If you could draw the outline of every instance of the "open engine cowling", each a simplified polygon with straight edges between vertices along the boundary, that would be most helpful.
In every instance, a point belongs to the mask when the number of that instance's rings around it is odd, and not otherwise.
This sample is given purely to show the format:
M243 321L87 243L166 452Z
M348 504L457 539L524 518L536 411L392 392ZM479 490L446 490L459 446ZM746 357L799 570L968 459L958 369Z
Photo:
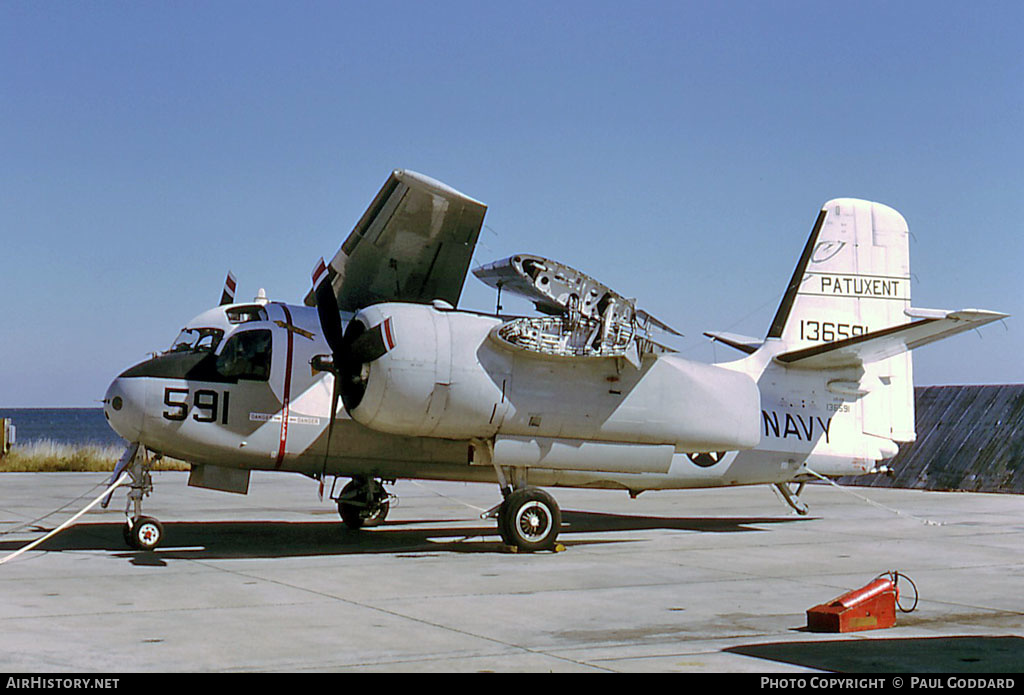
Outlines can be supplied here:
M356 335L376 331L382 343L371 361L350 365L346 379L360 397L345 400L352 417L365 426L389 433L457 439L488 439L497 435L662 445L670 444L679 452L736 450L754 447L760 439L760 399L756 384L745 374L668 355L646 355L638 369L621 358L549 356L517 349L496 335L502 321L492 317L422 305L390 303L371 306L357 314L349 328Z

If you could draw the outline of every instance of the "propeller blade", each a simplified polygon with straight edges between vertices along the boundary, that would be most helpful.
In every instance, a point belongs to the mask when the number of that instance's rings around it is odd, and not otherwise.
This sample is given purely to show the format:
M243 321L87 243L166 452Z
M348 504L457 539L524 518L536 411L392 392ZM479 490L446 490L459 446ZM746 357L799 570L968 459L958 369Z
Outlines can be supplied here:
M124 452L117 463L111 477L108 481L107 485L112 485L119 477L132 461L135 457L140 446L139 442L130 442L127 446ZM112 489L102 501L101 505L103 509L107 508L111 500L113 493Z
M235 299L236 285L236 279L232 272L229 270L226 277L224 287L220 301L220 305L233 304Z
M321 472L319 490L321 501L323 497L324 484L329 456L331 442L340 394L340 379L338 375L334 373L334 381L332 390L331 407L327 432L327 440L325 446L325 453Z
M330 271L322 257L313 273L314 293L319 321L326 341L332 350L335 365L339 364L344 350L344 336L339 309L330 279Z
M330 438L339 396L348 412L358 406L366 387L366 365L378 359L396 345L389 318L370 330L360 321L350 321L347 331L343 329L340 313L331 280L332 270L321 257L312 275L318 317L324 337L332 352L333 370L335 378L331 418L328 429ZM326 453L324 466L326 469Z
M385 341L384 333L382 329L383 323L371 329L363 331L353 338L346 351L346 358L361 365L370 363L385 355L389 348Z
M320 477L319 493L322 500L325 479L339 400L341 396L341 379L340 367L346 351L346 342L337 301L331 281L331 271L322 256L312 274L313 289L319 321L324 337L332 352L332 363L331 370L333 377L332 393L324 457Z

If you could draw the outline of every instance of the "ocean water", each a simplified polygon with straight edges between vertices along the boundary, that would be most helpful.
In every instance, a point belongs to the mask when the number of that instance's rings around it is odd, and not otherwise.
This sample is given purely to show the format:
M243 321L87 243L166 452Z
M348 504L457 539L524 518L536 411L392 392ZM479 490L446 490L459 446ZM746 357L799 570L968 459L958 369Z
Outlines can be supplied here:
M16 428L16 446L29 444L34 441L45 440L75 445L125 445L124 440L112 430L106 420L102 408L0 408L0 418L10 419Z

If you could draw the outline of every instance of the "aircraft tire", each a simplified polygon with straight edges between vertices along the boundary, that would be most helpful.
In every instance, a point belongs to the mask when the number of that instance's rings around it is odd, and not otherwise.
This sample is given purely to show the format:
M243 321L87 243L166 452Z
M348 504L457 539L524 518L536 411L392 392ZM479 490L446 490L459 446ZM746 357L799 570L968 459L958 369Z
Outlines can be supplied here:
M507 526L506 521L508 517L507 506L507 497L502 503L499 509L497 519L497 528L501 539L504 545L509 546L515 546L514 538L511 536Z
M385 501L379 505L374 513L368 516L364 516L365 507L358 506L339 502L338 507L339 515L347 527L352 530L358 530L362 528L371 528L382 524L388 515L390 503Z
M153 550L160 545L164 537L164 530L162 525L157 519L143 516L136 519L132 525L128 534L130 537L130 545L140 550Z
M525 553L553 549L561 526L561 516L559 507L552 496L540 488L526 487L515 491L508 496L499 512L499 532L506 544L514 546Z
M378 526L383 523L388 514L390 505L386 494L381 494L377 505L372 507L372 500L365 499L371 494L367 489L368 484L365 480L353 478L342 490L338 503L338 511L342 520L349 529L356 530ZM361 492L367 504L371 505L369 508L363 504L354 504L342 500L352 500L357 492Z

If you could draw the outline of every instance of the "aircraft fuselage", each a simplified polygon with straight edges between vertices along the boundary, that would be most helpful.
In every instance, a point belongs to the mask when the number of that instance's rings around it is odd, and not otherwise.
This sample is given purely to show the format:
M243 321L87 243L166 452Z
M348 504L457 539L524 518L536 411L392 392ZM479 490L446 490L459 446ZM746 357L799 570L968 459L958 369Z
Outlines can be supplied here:
M313 369L314 357L330 355L314 308L271 302L260 304L220 306L193 318L172 349L125 371L110 385L105 400L105 413L114 430L130 441L138 441L152 451L195 464L250 470L281 470L313 475L371 476L388 479L407 478L495 482L495 469L475 458L471 439L387 433L360 425L339 405L328 453L327 441L334 374ZM755 446L736 451L671 451L664 468L656 470L588 470L528 468L531 485L616 488L633 491L784 482L795 478L806 461L829 474L867 473L875 461L842 450L848 438L836 416L850 406L834 394L821 403L811 395L825 390L809 375L807 385L794 387L791 377L784 392L772 387L776 365L748 359L718 366L758 381L761 405L745 416L760 437ZM660 378L653 370L624 388L638 392L645 378ZM500 324L500 319L471 314L469 319ZM622 445L623 465L632 451L627 443ZM619 382L606 384L614 394L625 387ZM662 355L658 360L688 362L673 355Z

